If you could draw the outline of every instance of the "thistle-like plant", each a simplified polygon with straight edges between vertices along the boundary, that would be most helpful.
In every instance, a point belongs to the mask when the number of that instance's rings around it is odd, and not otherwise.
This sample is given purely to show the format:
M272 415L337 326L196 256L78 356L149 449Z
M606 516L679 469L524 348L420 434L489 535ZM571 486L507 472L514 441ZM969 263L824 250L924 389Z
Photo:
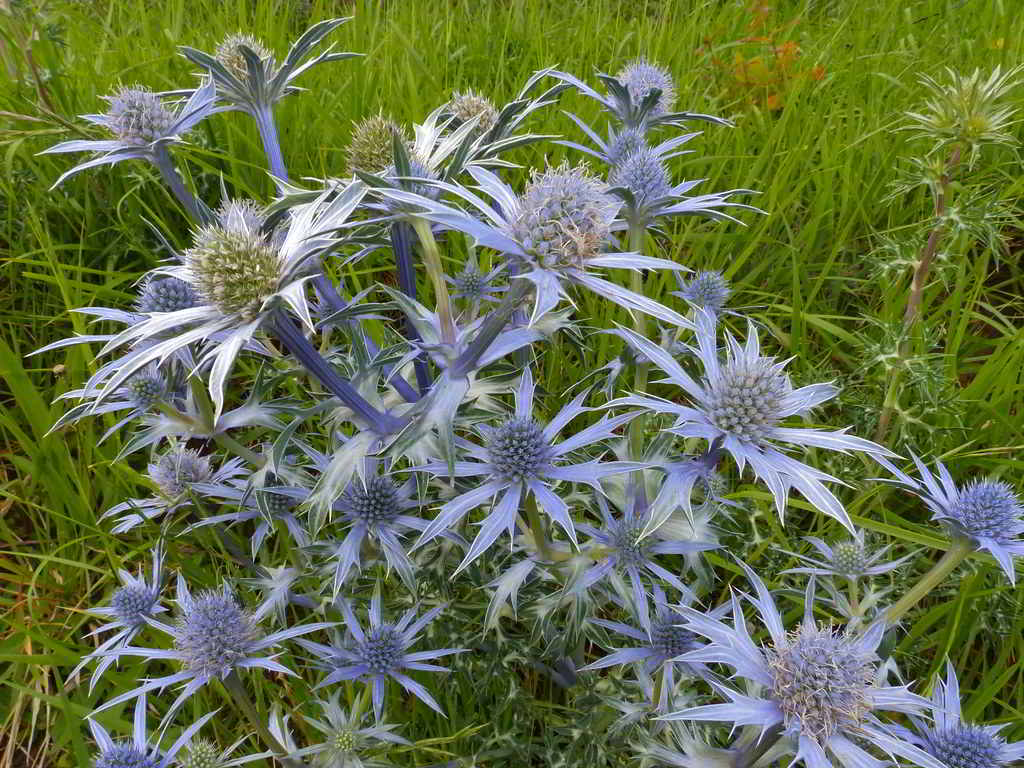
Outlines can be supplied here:
M802 762L811 768L828 768L837 763L845 768L878 764L862 745L872 746L886 754L899 755L924 768L945 768L943 764L877 718L883 709L919 714L932 708L930 702L902 687L879 684L877 651L885 626L878 622L862 633L846 632L815 622L813 580L808 584L803 621L796 630L787 633L772 594L752 569L740 563L757 595L742 600L734 591L731 602L732 625L688 607L679 607L686 620L684 628L710 641L705 647L682 654L681 661L724 664L734 669L733 679L742 678L757 686L753 696L716 681L712 687L729 702L690 707L664 717L673 720L729 722L735 726L756 725L777 739L776 754L794 754L794 763ZM755 644L743 614L744 601L755 608L759 621L768 631L769 641L764 647Z
M1024 504L1008 483L993 479L977 479L958 486L942 462L936 462L937 477L930 471L920 458L909 452L921 479L912 478L883 457L874 457L896 478L882 480L911 492L923 501L933 515L932 519L941 523L961 546L956 548L960 560L970 549L987 551L998 563L1011 583L1015 584L1014 558L1024 555Z
M915 730L895 726L905 739L916 744L949 768L1003 768L1024 758L1024 741L1008 742L998 734L1006 726L994 725L980 725L966 721L962 713L959 682L953 664L947 660L946 678L935 683L932 699L934 714L934 724L929 724L917 717L911 717Z
M690 279L681 280L680 290L671 293L683 299L692 307L714 316L722 313L728 299L732 292L728 282L719 270L697 271Z
M478 478L470 488L442 506L416 543L419 547L457 525L468 513L491 501L493 509L480 524L480 529L455 573L459 573L482 554L506 531L511 537L523 504L534 514L541 508L575 546L577 542L576 529L567 504L550 487L557 482L585 483L600 492L600 480L606 476L639 468L640 464L618 461L572 461L569 453L608 439L632 418L633 414L601 418L598 422L559 442L555 442L558 435L572 420L588 410L581 405L587 393L578 396L565 406L544 427L534 420L534 382L532 372L527 367L516 392L515 414L497 426L474 425L482 443L459 440L455 444L469 459L454 462L451 466L444 462L431 463L416 468L435 475L462 478Z
M86 719L98 750L93 762L93 768L168 768L173 765L178 753L189 744L192 738L217 712L210 712L189 726L166 751L160 749L158 744L151 744L147 726L146 697L144 693L138 697L134 711L132 736L130 740L122 741L115 741L104 727L91 718Z
M837 541L830 545L817 537L803 537L820 554L820 560L797 553L792 554L806 564L783 572L855 580L884 574L898 568L909 560L913 553L894 560L884 561L891 546L880 547L871 552L867 547L863 530L857 529L852 537Z
M629 329L620 328L617 333L667 375L663 381L681 388L694 404L685 405L639 393L612 401L609 406L635 405L677 417L676 425L668 430L685 438L705 438L711 451L719 449L731 455L741 472L749 463L756 477L764 482L772 493L780 519L784 514L789 490L794 487L816 508L854 530L842 503L823 483L839 480L780 451L776 444L823 448L842 452L859 451L875 457L892 456L892 452L868 440L847 434L846 430L831 431L783 426L785 419L806 412L837 395L839 389L830 383L812 384L794 390L784 370L785 363L762 355L756 328L750 323L745 346L726 333L727 352L723 361L718 344L716 318L700 312L697 316L696 348L690 348L704 369L699 384L666 350Z
M335 692L328 699L316 701L322 711L322 717L305 716L305 721L321 734L323 741L292 753L296 757L312 756L317 768L383 768L393 764L386 761L380 753L390 745L410 745L409 741L395 732L396 725L383 722L365 725L366 714L358 704L347 711L340 703L340 692Z
M417 618L418 608L414 607L405 612L399 620L393 623L384 622L382 618L381 596L379 586L371 598L368 614L369 624L364 630L349 601L343 598L337 604L343 614L350 641L343 644L327 646L309 641L300 641L300 645L317 657L319 665L329 669L319 688L347 680L360 680L370 684L375 719L380 723L388 679L395 680L405 690L443 716L443 711L427 689L407 674L409 670L441 672L449 672L447 668L429 662L442 657L465 652L466 649L446 648L410 652L410 648L418 642L424 629L441 613L445 606L436 606Z
M216 87L208 78L194 90L183 93L184 99L175 107L167 98L140 86L124 87L106 98L109 105L106 113L85 115L83 119L108 131L113 138L101 140L72 140L53 145L39 154L79 152L92 152L95 156L63 173L52 186L57 186L73 175L92 167L115 164L127 159L144 159L154 164L174 194L196 220L201 221L209 214L206 208L188 191L174 166L168 150L169 145L177 142L213 111Z
M169 675L145 680L136 688L107 701L94 711L99 712L136 697L180 683L184 685L165 717L168 721L191 696L216 679L228 684L229 677L244 669L263 669L291 676L296 674L277 660L278 654L266 655L267 651L292 638L335 626L333 622L314 622L291 627L265 635L257 618L268 612L261 607L253 611L247 610L227 584L218 589L205 591L193 597L183 577L178 575L176 600L179 615L174 625L150 618L147 623L168 635L172 641L172 649L166 649L123 646L104 651L102 655L117 658L132 656L153 660L167 660L179 663L182 669ZM242 684L235 677L230 680L232 693Z

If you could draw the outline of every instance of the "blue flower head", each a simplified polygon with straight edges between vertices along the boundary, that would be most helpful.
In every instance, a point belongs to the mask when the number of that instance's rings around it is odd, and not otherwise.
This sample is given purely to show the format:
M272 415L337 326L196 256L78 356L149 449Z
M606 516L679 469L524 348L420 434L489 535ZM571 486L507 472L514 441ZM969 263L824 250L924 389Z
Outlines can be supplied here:
M712 314L720 313L724 308L731 292L728 282L719 271L698 271L693 277L682 284L681 289L673 294L679 296L685 300L692 306Z
M900 729L901 733L950 768L1002 768L1024 758L1024 741L1008 742L998 734L1004 726L979 725L965 721L962 714L959 685L955 670L948 661L946 679L936 681L932 698L935 714L934 724L930 725L917 718L911 718L915 727L914 731Z
M307 722L323 735L323 742L305 750L306 754L317 756L316 765L325 768L357 768L361 766L382 765L386 764L368 757L368 753L390 745L409 745L409 741L394 733L395 725L379 722L369 726L364 723L367 714L356 708L347 710L340 706L340 692L335 692L327 701L318 701L323 713L323 718L306 717Z
M144 693L137 698L134 712L132 739L123 741L115 741L104 727L90 718L86 718L98 749L92 764L92 768L168 768L173 764L178 753L189 744L194 735L215 715L217 711L206 714L187 728L167 751L161 750L158 745L150 745L147 731L146 712L146 697Z
M623 188L629 191L638 206L651 204L670 196L673 191L669 171L664 161L655 151L644 146L625 155L612 169L609 175L609 186Z
M147 314L159 312L175 312L195 307L201 302L196 290L191 284L179 278L152 275L143 282L136 303L136 308L138 312Z
M605 418L558 443L557 434L574 418L587 410L581 404L587 393L578 396L560 410L546 426L537 423L533 416L534 383L531 371L527 367L516 393L516 408L513 416L497 426L476 425L477 432L483 438L482 445L461 439L456 443L472 460L454 462L454 476L482 478L468 490L445 504L417 541L416 548L458 524L469 512L489 502L493 503L492 510L480 524L480 530L456 572L460 572L492 545L505 530L511 535L516 526L521 505L527 495L533 495L539 506L562 530L572 543L576 545L576 528L568 512L568 504L551 490L551 485L560 481L586 483L600 493L599 479L609 475L632 470L643 466L632 462L571 461L570 452L609 439L616 429L631 420L632 416ZM450 473L446 462L434 462L417 468L441 476Z
M395 680L407 691L439 713L443 713L433 696L420 684L407 675L408 670L448 672L447 668L428 662L437 658L465 652L465 649L442 649L410 652L410 647L417 643L424 629L438 616L445 606L437 606L416 619L417 607L406 611L396 623L383 622L379 587L371 599L368 615L369 625L364 630L347 599L341 599L339 603L351 641L341 645L327 646L307 641L299 641L303 647L314 654L330 671L319 687L329 685L345 680L363 680L371 684L372 699L376 719L380 721L388 679Z
M1015 571L1013 558L1024 555L1024 508L1019 497L1007 483L995 480L975 480L960 486L956 485L946 467L940 462L936 462L938 476L933 475L919 458L911 452L921 480L914 479L898 469L889 461L879 457L874 457L895 476L895 480L887 481L909 490L920 498L933 513L933 519L943 523L954 536L967 539L979 550L986 550L997 560L1011 582L1015 584Z
M891 547L887 546L870 551L865 541L864 531L858 529L853 537L838 541L830 545L815 537L804 537L818 552L820 560L798 554L794 555L807 565L787 570L783 573L797 573L854 580L883 574L898 568L911 557L913 553L893 561L882 561Z
M688 607L680 607L687 629L709 640L709 644L680 656L682 661L726 664L734 669L734 678L743 678L757 685L757 695L748 695L717 681L712 685L729 703L698 706L670 714L665 719L722 722L782 729L785 747L795 755L793 764L802 762L810 768L828 768L837 764L846 768L860 768L878 763L863 747L872 745L887 754L901 756L923 768L944 768L941 763L878 719L875 713L884 709L913 713L930 709L930 702L902 688L879 684L877 648L885 629L880 621L860 634L817 624L813 619L814 597L812 580L806 594L804 620L795 631L787 632L773 597L759 577L746 564L740 563L757 595L745 597L769 632L770 642L761 647L751 639L740 597L733 592L731 609L732 625Z
M636 405L678 417L675 425L669 431L687 438L702 438L732 456L741 472L749 463L756 477L766 483L773 495L780 518L784 513L789 490L795 487L812 505L853 531L852 523L841 503L823 482L839 480L780 451L779 444L823 448L842 452L859 451L876 457L893 454L874 442L847 434L846 430L832 431L785 426L785 421L834 397L839 391L832 383L812 384L795 390L784 371L785 363L762 355L756 329L749 323L747 342L743 346L730 335L726 335L727 349L723 360L717 341L717 323L714 317L701 311L697 315L697 348L690 349L703 366L704 376L700 382L691 377L671 355L656 344L628 329L620 328L618 334L665 373L664 382L678 385L691 398L692 406L639 394L613 401L612 405Z
M671 112L675 104L676 94L674 82L667 70L652 64L643 59L637 59L627 64L618 74L617 78L626 88L633 103L640 106L656 89L659 94L650 109L650 116L654 118L662 117Z

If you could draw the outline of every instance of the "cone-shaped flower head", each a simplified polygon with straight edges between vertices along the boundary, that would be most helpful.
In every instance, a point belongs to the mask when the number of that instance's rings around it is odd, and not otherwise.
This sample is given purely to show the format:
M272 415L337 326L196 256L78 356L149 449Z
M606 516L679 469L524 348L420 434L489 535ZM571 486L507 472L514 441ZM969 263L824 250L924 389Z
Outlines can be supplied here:
M178 759L180 768L223 768L222 751L214 744L203 739L197 739L190 746L186 754Z
M130 144L147 145L168 135L177 118L174 112L165 105L159 95L148 89L138 86L122 88L112 96L106 97L109 107L106 115L109 129L119 141Z
M940 462L936 462L938 477L934 475L917 456L910 452L919 473L920 480L908 476L885 459L875 458L897 478L891 482L905 488L921 498L933 513L933 519L943 523L953 535L970 540L978 550L986 550L997 560L1011 582L1015 582L1014 557L1024 556L1024 505L1009 484L993 479L975 480L961 486L956 485L946 467Z
M115 743L110 749L102 751L95 759L93 763L93 768L158 768L161 762L158 756L151 754L129 742Z
M186 264L190 272L192 284L204 302L215 307L225 316L239 316L245 319L253 319L258 316L266 300L277 293L283 267L278 250L259 234L241 228L231 229L216 225L203 228L197 238L196 245L184 253Z
M783 729L784 745L795 754L794 765L802 761L810 768L833 765L854 768L877 764L864 747L872 745L890 755L898 755L923 768L943 768L941 764L892 727L881 722L875 713L885 709L915 714L931 708L931 703L901 687L884 686L878 680L880 661L875 653L884 631L884 623L878 622L860 634L817 624L813 618L814 604L813 581L808 585L803 623L794 631L787 633L774 598L759 577L745 563L740 563L757 596L745 596L771 637L765 645L755 644L748 629L740 597L734 592L731 603L732 627L717 618L684 606L679 609L686 619L686 628L710 640L709 644L681 656L682 661L725 664L735 669L735 676L757 684L755 697L717 682L712 685L729 703L697 706L668 715L665 719L721 722Z
M209 482L213 475L209 458L191 449L176 447L161 456L156 463L149 466L150 478L168 499L176 499L187 493L192 484Z
M145 411L163 398L167 390L167 382L157 367L151 367L143 370L127 381L126 387L128 396L136 408Z
M491 287L488 275L484 275L475 264L469 264L453 278L455 290L453 296L472 301L479 301L490 296Z
M934 724L928 724L917 718L912 718L916 731L903 731L906 735L950 768L1001 768L1024 758L1024 741L1008 742L999 736L999 732L1004 726L981 725L967 722L963 719L958 679L951 663L947 662L947 678L936 682L932 698L936 714Z
M157 587L146 584L142 579L119 587L111 597L110 609L116 619L127 627L140 628L146 623L146 618L154 615L159 601L159 591Z
M690 279L684 282L680 291L674 293L693 306L711 313L719 313L724 307L731 292L728 282L719 271L699 271Z
M685 437L702 438L732 455L741 472L749 462L756 476L771 488L779 515L784 513L789 489L795 488L821 511L840 521L852 532L853 526L841 503L823 482L838 480L779 451L779 444L825 448L842 452L859 451L874 456L894 455L885 448L868 440L846 434L846 430L831 431L785 426L784 421L795 415L808 413L812 408L836 396L838 389L830 383L812 384L794 390L784 370L786 362L762 355L755 327L750 323L745 346L727 334L726 356L722 359L717 341L717 318L705 312L697 312L697 348L688 348L702 364L705 376L699 384L666 350L627 328L616 332L668 375L663 381L677 385L693 399L693 407L641 394L619 399L611 404L633 404L679 417L670 431Z
M651 117L659 117L672 111L675 104L676 94L674 82L671 76L666 69L654 65L641 58L629 63L618 73L617 78L627 89L633 104L637 106L655 90L659 90L660 94L651 111Z
M194 287L184 280L174 277L166 277L154 276L144 282L136 302L136 308L140 313L173 312L194 307L201 301Z
M494 474L501 479L516 482L533 479L550 468L553 455L552 448L539 425L531 419L512 419L495 428L486 442L486 448Z
M225 677L237 664L248 656L262 637L259 625L252 614L243 608L232 593L226 589L201 592L186 607L178 621L178 629L174 641L174 647L179 653L184 667L203 677Z
M638 128L624 128L610 138L606 146L605 158L610 165L616 166L628 156L647 146L645 135Z
M551 267L561 265L580 266L585 258L596 256L608 239L619 203L607 193L607 186L599 179L591 175L583 165L572 167L565 164L541 173L534 173L521 198L518 215L510 225L510 233L540 265Z
M335 692L328 701L318 701L323 710L323 719L311 717L307 721L323 735L323 741L318 745L307 748L306 754L317 755L314 764L319 768L358 768L365 765L386 765L376 760L367 759L367 753L385 747L389 744L410 744L407 740L392 731L397 726L379 722L369 726L363 725L368 713L344 710L339 704L340 692Z
M668 197L672 192L672 186L668 169L665 163L657 153L643 145L638 149L624 156L609 174L609 186L626 188L633 196L638 207Z
M348 517L361 521L368 526L386 525L392 523L404 510L403 500L400 496L398 487L390 478L383 476L375 476L367 479L365 485L359 482L352 483L346 490L339 501L338 506Z
M185 730L168 750L161 750L158 745L161 738L156 739L156 744L150 744L147 732L146 713L146 695L138 695L133 719L133 734L130 740L114 741L109 733L102 726L91 719L86 719L98 749L90 768L169 768L174 762L177 755L191 740L195 733L214 716L215 712L208 713L193 723Z
M491 101L471 90L464 92L454 92L448 104L448 108L461 124L475 118L479 118L475 130L479 134L485 133L493 127L498 117L498 111Z
M217 47L213 57L219 62L233 75L241 81L246 80L248 73L248 68L245 57L242 52L242 47L248 48L261 60L271 59L273 54L260 40L250 35L237 33L228 35Z
M403 135L402 127L389 117L379 114L355 122L347 150L347 161L349 172L361 171L373 174L381 173L394 164L394 137Z

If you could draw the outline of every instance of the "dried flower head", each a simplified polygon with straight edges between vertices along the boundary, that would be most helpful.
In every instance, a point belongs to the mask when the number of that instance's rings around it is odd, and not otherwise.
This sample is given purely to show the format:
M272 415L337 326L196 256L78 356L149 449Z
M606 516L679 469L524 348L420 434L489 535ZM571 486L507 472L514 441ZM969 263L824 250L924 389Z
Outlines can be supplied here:
M521 198L518 214L510 224L510 235L521 243L525 251L539 264L550 267L562 264L580 267L584 259L596 256L606 243L611 231L611 225L619 205L607 192L607 186L599 179L591 175L586 167L563 164L542 173L534 173Z
M378 114L355 121L346 154L349 173L360 171L373 174L381 173L394 164L394 137L403 135L403 130L398 123L382 114Z
M261 60L266 60L272 58L272 53L259 39L246 34L237 33L228 35L217 47L213 57L240 81L245 82L248 77L248 67L245 57L242 52L243 47L249 49Z
M490 130L496 122L498 117L498 111L490 100L469 89L465 92L454 92L448 104L448 108L461 124L477 117L476 133L483 134Z
M209 458L194 450L181 447L176 447L160 456L156 463L149 466L149 477L167 499L178 499L189 491L191 484L209 482L212 478L213 474Z

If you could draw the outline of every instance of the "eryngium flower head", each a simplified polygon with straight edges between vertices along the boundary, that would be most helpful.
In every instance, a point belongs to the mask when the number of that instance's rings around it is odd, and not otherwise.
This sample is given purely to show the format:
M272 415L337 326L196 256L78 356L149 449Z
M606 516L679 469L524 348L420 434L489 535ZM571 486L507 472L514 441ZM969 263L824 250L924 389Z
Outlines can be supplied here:
M223 678L251 653L252 648L259 643L262 635L259 625L252 614L245 610L227 587L217 590L206 591L189 601L178 621L174 645L184 667L198 676Z
M969 150L971 163L976 158L983 144L1015 145L1017 141L1011 129L1016 108L1006 104L1008 93L1021 83L1020 76L1024 68L1020 66L1004 72L998 65L987 77L978 68L968 75L962 75L951 69L946 69L946 83L923 74L919 80L927 92L923 111L906 113L910 123L907 128L916 132L918 136L934 140L938 147L956 145Z
M167 391L167 382L157 367L151 367L143 370L131 378L126 385L127 394L134 406L143 411L147 410L163 398Z
M921 479L917 480L905 474L887 460L874 457L897 478L893 483L907 489L919 497L933 513L933 519L942 522L953 535L971 541L977 550L986 550L998 561L1011 583L1015 583L1014 556L1024 556L1024 508L1019 497L1007 483L996 480L974 480L963 486L956 485L946 467L940 462L936 462L938 477L934 476L917 456L910 452Z
M438 704L422 685L412 680L407 674L408 670L447 672L446 668L426 662L432 659L463 652L463 650L450 648L409 653L408 649L419 641L422 632L440 613L444 606L437 606L418 618L416 607L408 609L396 623L382 622L380 590L374 592L369 609L369 626L364 630L354 613L350 601L343 599L338 603L345 618L345 624L353 642L343 647L322 645L301 640L299 644L326 662L332 670L320 685L325 686L344 680L361 679L371 683L375 718L380 721L388 678L395 680L407 691L436 711L443 714Z
M403 510L398 488L388 477L375 476L367 479L365 485L359 482L352 483L346 490L339 501L339 508L348 516L369 526L391 523Z
M484 274L475 263L470 262L457 274L450 281L454 288L452 296L471 302L490 301L496 300L497 294L506 290L504 286L496 286L493 282L502 269L501 265L490 273Z
M320 744L306 748L305 754L316 755L315 765L319 768L361 768L365 766L383 766L388 764L368 757L367 753L390 744L409 745L408 741L394 732L395 725L380 722L368 727L363 725L367 712L357 713L355 709L347 711L339 705L340 692L336 691L328 701L318 701L323 711L324 719L309 717L308 722L325 737Z
M257 233L212 225L201 230L196 239L196 245L184 253L185 263L190 273L191 282L204 302L215 307L225 316L239 316L245 319L256 319L268 298L277 293L282 273L280 252Z
M689 280L684 282L680 291L674 293L685 300L691 305L711 313L719 313L724 307L731 292L728 282L719 271L699 271Z
M620 205L607 191L607 185L589 173L585 166L570 167L567 163L540 173L535 172L521 198L518 215L510 224L510 235L521 243L525 251L542 266L564 265L581 266L584 259L597 255L609 238L612 222Z
M436 200L440 195L441 189L432 185L409 180L407 179L423 179L434 180L438 179L438 174L433 170L420 158L414 154L408 156L409 170L408 174L400 174L395 164L388 165L382 175L394 184L423 197ZM391 201L387 201L386 205L391 208L400 209L404 207L400 205Z
M550 468L553 455L552 449L540 426L531 419L512 419L502 424L492 431L486 443L486 449L494 474L501 479L513 482L519 482L534 478Z
M645 146L627 154L609 173L609 186L626 188L632 194L638 207L666 198L672 193L672 187L667 166L658 154Z
M448 108L460 124L479 117L475 131L481 134L486 133L496 123L498 116L498 111L490 100L470 90L465 92L454 92L448 104Z
M379 114L355 122L347 151L347 162L349 172L361 171L373 174L381 173L394 164L394 136L402 136L403 131L400 125L390 118Z
M147 679L137 688L112 698L96 709L97 713L133 698L143 697L148 691L164 689L171 685L186 683L165 716L165 722L169 721L187 699L212 680L222 679L236 670L257 668L289 675L295 674L277 660L278 654L267 656L263 654L288 639L336 625L326 622L312 623L295 626L265 636L257 619L269 610L265 604L251 611L244 607L227 584L216 590L208 590L193 596L179 573L176 600L180 611L174 625L151 619L147 623L171 636L172 648L167 650L129 646L112 649L101 654L115 659L124 656L129 656L176 661L181 665L180 671L161 677Z
M791 569L784 572L855 579L883 574L896 569L914 555L911 553L894 561L880 562L890 549L888 545L870 552L865 542L864 532L858 529L852 538L842 540L830 545L815 537L804 537L821 555L820 561L795 553L794 555L808 565Z
M241 49L243 46L251 50L261 61L272 58L272 53L261 41L254 37L246 34L236 33L227 36L218 46L213 57L241 81L245 82L248 77L248 67Z
M947 673L945 681L940 679L936 682L932 698L935 714L934 724L930 725L917 718L912 718L916 732L900 729L902 733L950 768L1002 768L1024 757L1024 741L1010 743L998 735L1003 726L988 726L964 722L961 707L959 685L953 664L947 661Z
M258 233L265 222L265 218L262 207L255 200L244 198L231 198L223 201L215 213L216 221L220 227L229 231Z
M651 117L659 117L671 111L675 105L676 93L673 79L667 70L651 64L643 59L638 59L629 63L618 73L617 78L627 89L634 106L639 106L648 95L656 89L660 91L660 95L651 110Z
M731 603L732 626L686 606L678 608L686 619L686 628L710 640L705 647L681 655L681 661L725 664L735 669L734 678L743 678L755 684L755 697L717 682L713 687L730 702L693 707L668 715L665 719L720 722L757 726L764 730L781 726L785 746L796 754L791 766L803 761L810 768L824 768L830 765L858 768L877 763L860 745L872 745L889 755L898 755L923 768L944 768L941 763L877 719L876 712L884 709L914 714L931 708L930 702L902 688L879 684L877 648L886 626L880 621L859 635L816 624L813 617L814 604L813 581L806 594L804 620L798 629L787 634L774 598L759 577L744 563L739 561L757 596L743 595L756 610L761 624L769 630L769 643L756 645L749 633L740 596L733 591Z
M209 458L191 449L176 447L159 457L157 461L149 466L149 476L166 498L175 500L187 493L192 484L209 482L213 475Z
M854 527L841 503L823 483L839 479L788 456L777 448L778 443L848 452L857 450L876 457L894 454L871 441L846 434L846 430L831 431L783 426L784 419L807 412L838 394L838 388L828 383L812 384L794 390L784 370L786 363L762 355L756 329L750 323L745 346L728 334L725 360L721 358L717 338L717 318L704 312L697 312L697 347L689 349L703 365L704 377L699 384L666 350L624 327L615 332L667 374L663 382L677 385L689 395L694 404L689 406L647 395L634 395L614 401L613 405L638 405L662 413L677 415L677 422L669 431L688 438L701 438L719 446L733 457L741 472L749 462L756 476L771 488L780 517L784 514L789 490L795 488L820 511L837 519L852 532Z
M143 283L136 302L136 309L141 313L173 312L194 307L199 303L199 297L194 287L184 280L174 277L164 277L152 276Z
M90 730L97 745L98 753L92 763L92 768L168 768L177 755L190 741L197 731L216 714L211 712L200 718L183 731L181 735L167 751L159 749L160 732L156 744L150 746L146 720L146 695L138 695L133 719L133 731L131 740L115 742L104 727L87 717Z
M142 583L130 583L120 587L113 594L110 604L110 609L117 621L130 628L141 628L146 622L146 618L154 615L159 599L159 593L158 588Z
M203 739L193 741L186 755L179 759L180 768L222 768L222 752L216 745Z
M615 166L627 157L646 146L646 139L644 133L636 128L624 128L609 139L607 146L605 158L610 165Z
M130 144L146 145L168 135L177 118L174 112L165 105L159 95L141 86L123 87L112 96L105 97L110 104L106 115L109 129L119 141Z

